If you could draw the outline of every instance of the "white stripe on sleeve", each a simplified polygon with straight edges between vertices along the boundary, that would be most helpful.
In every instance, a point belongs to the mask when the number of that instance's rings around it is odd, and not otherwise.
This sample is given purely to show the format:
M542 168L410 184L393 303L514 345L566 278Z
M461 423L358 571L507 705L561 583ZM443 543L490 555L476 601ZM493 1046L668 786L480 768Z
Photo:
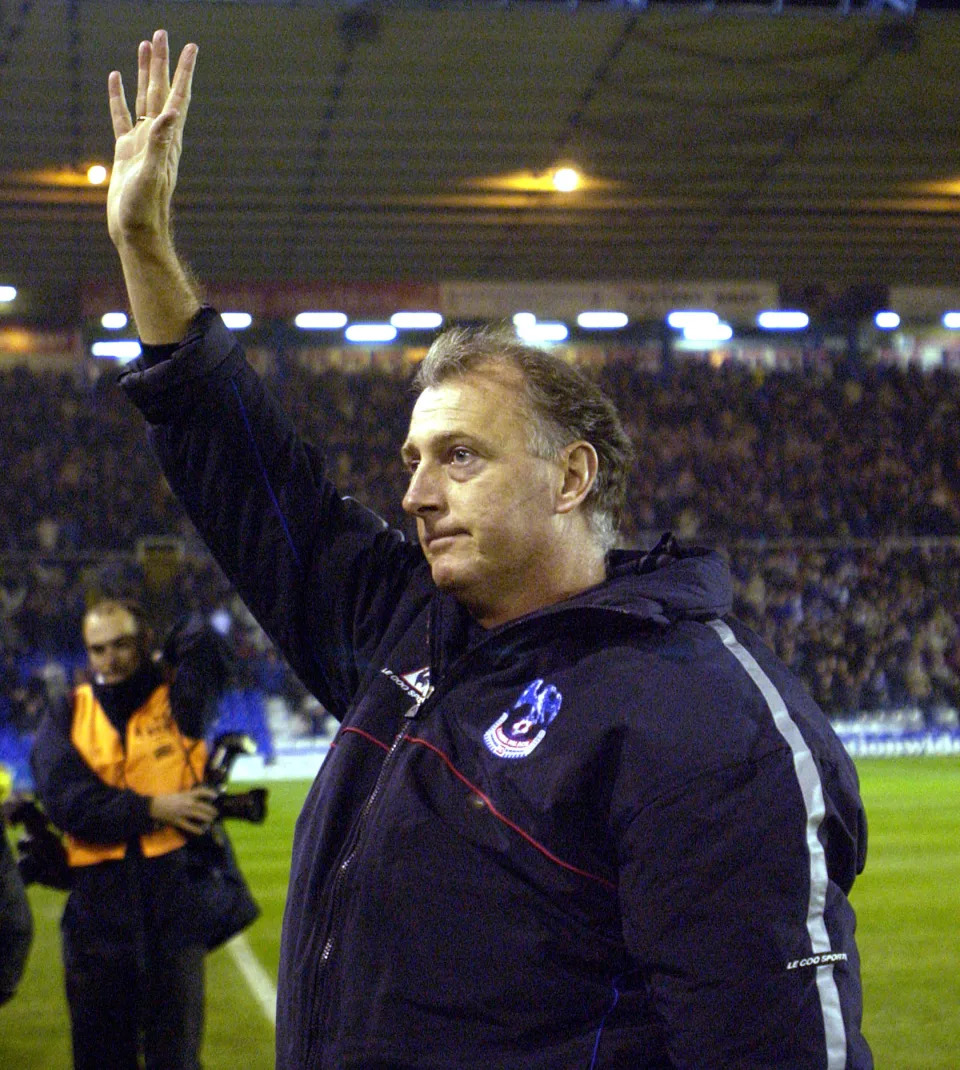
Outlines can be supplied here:
M747 673L763 695L777 728L791 749L794 766L807 814L806 839L810 862L810 893L806 923L814 954L829 953L831 949L824 918L828 879L825 855L817 834L825 813L823 793L818 771L809 749L797 725L792 718L780 693L751 654L739 642L731 629L723 621L716 619L708 623ZM846 1063L846 1039L839 994L833 974L833 963L817 966L817 983L824 1023L827 1054L827 1070L843 1070Z

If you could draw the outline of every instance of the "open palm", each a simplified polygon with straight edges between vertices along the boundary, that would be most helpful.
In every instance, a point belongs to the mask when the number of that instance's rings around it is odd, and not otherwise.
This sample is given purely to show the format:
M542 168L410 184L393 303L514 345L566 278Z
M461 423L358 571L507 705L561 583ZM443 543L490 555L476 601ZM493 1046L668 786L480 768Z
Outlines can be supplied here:
M170 205L175 188L182 145L182 133L189 105L192 79L197 53L197 45L187 44L182 51L172 84L169 75L169 53L166 31L157 30L151 41L141 42L138 52L138 77L135 120L128 109L119 72L111 72L108 83L110 112L116 141L114 162L107 200L108 227L112 240L119 246L132 234L165 233L169 225Z

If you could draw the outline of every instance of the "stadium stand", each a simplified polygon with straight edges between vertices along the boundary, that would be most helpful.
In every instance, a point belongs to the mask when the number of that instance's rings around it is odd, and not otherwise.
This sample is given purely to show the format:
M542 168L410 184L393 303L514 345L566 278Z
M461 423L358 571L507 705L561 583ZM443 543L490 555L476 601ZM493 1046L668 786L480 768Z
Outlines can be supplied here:
M674 364L669 374L621 357L600 365L595 372L620 405L638 452L624 539L642 546L669 528L685 539L722 547L730 557L736 584L736 610L795 669L831 716L849 720L882 711L907 711L915 728L953 730L960 705L960 448L960 401L954 372L879 365L838 373L763 370L729 363L718 369L696 359ZM250 732L267 761L277 753L274 732L310 737L322 732L323 719L237 600L186 522L143 441L141 424L117 394L110 375L39 373L20 366L0 372L0 410L17 415L0 423L0 648L3 652L0 710L2 759L17 767L20 744L42 707L82 673L83 653L75 649L75 623L91 591L135 588L160 621L194 608L210 615L231 635L245 668L243 682L223 708L223 725ZM406 427L405 376L393 370L309 366L289 353L271 360L270 384L305 435L324 443L339 485L399 526L406 524L399 506L404 478L397 449ZM164 538L180 548L172 567L157 577L135 547Z

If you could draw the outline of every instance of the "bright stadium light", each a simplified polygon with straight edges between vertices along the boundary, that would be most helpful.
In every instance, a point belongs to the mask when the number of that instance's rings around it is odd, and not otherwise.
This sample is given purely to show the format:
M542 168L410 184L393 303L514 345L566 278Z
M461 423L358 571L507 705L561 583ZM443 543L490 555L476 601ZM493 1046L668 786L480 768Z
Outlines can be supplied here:
M396 338L397 330L393 325L381 323L355 323L345 329L345 336L348 341L355 342L390 342Z
M707 325L716 325L720 321L717 313L706 310L675 310L668 314L667 322L670 327L680 330L690 327L695 327Z
M530 326L536 323L536 316L530 312L521 311L516 313L512 318L512 322L519 332L522 327Z
M598 311L582 311L577 317L577 325L583 329L619 329L625 327L629 321L628 317L625 313L614 311Z
M406 311L394 313L391 317L390 322L393 327L400 329L423 329L428 330L437 328L442 324L443 318L440 313L423 311L423 312Z
M294 322L298 328L308 330L338 330L346 325L348 316L339 312L306 311L296 315Z
M960 329L960 312L951 311L944 314L942 321L944 327L951 330Z
M874 321L875 325L878 329L887 330L893 330L899 327L901 321L899 316L896 312L890 311L879 311L875 314Z
M109 358L125 363L140 356L141 350L139 342L135 340L106 340L93 343L91 350L93 356L97 358Z
M577 170L568 166L558 168L553 174L552 179L554 188L560 192L573 192L581 185L581 176Z
M233 330L243 330L249 327L252 322L252 315L245 312L222 312L221 318L226 326Z
M16 299L17 291L15 287L10 285L0 285L0 303L11 303Z
M686 341L703 342L707 343L727 341L731 339L733 335L732 327L725 323L720 322L713 324L693 324L682 329L683 337Z
M118 330L127 327L128 319L126 313L119 311L105 313L101 318L101 324L105 329L112 330Z
M760 313L757 317L757 325L763 329L774 330L803 330L809 325L809 316L801 311L771 310Z
M537 321L533 323L524 323L516 327L518 337L527 342L535 344L550 342L559 342L565 340L570 332L564 323L556 321Z

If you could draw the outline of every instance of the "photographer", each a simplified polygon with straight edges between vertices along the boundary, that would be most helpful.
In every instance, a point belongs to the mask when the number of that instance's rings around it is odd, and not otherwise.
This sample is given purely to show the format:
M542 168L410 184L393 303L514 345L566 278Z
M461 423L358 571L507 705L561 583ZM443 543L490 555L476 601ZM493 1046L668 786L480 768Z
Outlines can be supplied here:
M168 1070L198 1070L203 1025L205 936L183 904L190 902L187 840L208 831L218 814L216 788L202 783L207 759L204 734L215 712L215 699L227 681L231 665L221 638L193 618L176 629L166 643L162 658L153 654L153 632L136 603L109 599L93 605L83 616L82 631L93 681L77 688L68 707L48 714L39 728L31 758L38 794L51 821L62 831L70 870L70 891L62 921L64 964L75 1070L132 1070L143 1063Z

